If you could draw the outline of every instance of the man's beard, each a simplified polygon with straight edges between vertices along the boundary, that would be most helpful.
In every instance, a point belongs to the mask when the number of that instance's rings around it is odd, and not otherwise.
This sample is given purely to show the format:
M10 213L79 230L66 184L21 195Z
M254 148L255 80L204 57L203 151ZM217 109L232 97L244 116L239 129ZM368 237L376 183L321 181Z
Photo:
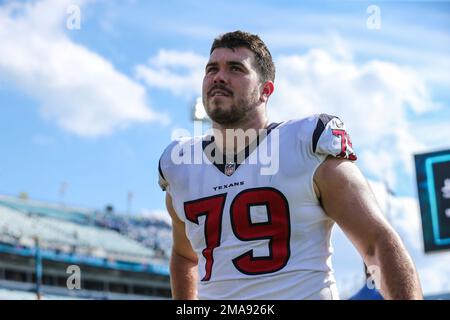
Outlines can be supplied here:
M252 110L255 108L258 103L257 93L256 95L257 89L252 94L244 98L239 99L234 103L227 108L224 108L216 104L214 107L212 102L210 102L210 107L205 107L206 112L211 119L215 122L222 125L230 125L242 122L247 119Z

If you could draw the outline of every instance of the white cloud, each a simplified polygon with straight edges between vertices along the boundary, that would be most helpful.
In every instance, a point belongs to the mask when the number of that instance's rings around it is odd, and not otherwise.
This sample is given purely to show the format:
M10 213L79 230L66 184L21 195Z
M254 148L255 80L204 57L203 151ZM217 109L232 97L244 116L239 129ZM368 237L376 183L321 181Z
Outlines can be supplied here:
M419 275L423 288L424 292L427 294L431 294L448 293L450 286L450 256L446 253L435 253L431 256L426 256L426 260L422 261L415 261L418 262Z
M121 73L106 59L84 47L71 41L66 33L66 20L69 16L65 11L74 1L65 1L48 0L30 3L8 3L0 8L0 77L7 79L41 103L41 112L45 118L55 122L62 128L72 133L82 136L96 136L108 134L135 122L157 121L167 123L167 117L156 113L149 108L144 87ZM79 6L85 1L76 1ZM81 31L83 27L83 20L81 20Z
M388 217L392 222L393 226L401 236L405 243L408 247L419 252L423 252L423 244L420 213L419 205L417 199L409 197L391 197L389 206L390 210Z
M190 98L201 95L202 81L204 72L203 71L207 61L207 58L191 52L184 52L161 49L157 55L149 59L147 65L138 65L136 68L136 76L144 81L148 86L162 89L166 89L179 96Z
M440 115L439 119L433 119L433 121L429 121L424 123L420 123L416 122L414 125L414 130L412 133L416 139L421 141L422 145L418 148L413 150L415 154L416 153L423 153L431 151L429 150L449 149L450 134L449 125L450 118L450 114L447 110L447 115Z

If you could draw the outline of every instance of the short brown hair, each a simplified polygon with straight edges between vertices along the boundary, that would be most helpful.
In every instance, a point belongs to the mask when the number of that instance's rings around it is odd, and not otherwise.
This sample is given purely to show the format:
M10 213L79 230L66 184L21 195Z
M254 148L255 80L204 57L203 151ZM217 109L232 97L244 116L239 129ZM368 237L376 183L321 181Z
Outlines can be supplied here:
M220 35L216 38L215 38L210 51L210 55L217 48L227 48L232 49L240 47L246 47L254 53L258 71L262 81L264 82L269 81L274 81L275 77L275 66L270 52L265 44L258 35L256 35L238 30L236 31L227 33Z

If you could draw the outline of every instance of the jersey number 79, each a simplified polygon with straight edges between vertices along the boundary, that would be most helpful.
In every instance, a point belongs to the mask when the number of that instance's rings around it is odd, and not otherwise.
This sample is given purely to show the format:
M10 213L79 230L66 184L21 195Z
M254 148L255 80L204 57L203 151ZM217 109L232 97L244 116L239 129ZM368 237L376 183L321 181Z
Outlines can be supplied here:
M288 202L284 195L276 189L268 187L248 189L240 192L231 202L229 215L233 232L240 241L249 241L261 239L269 239L269 256L255 257L252 249L231 260L234 265L243 274L256 275L276 272L281 269L287 264L290 254L290 223ZM206 247L202 252L206 260L204 281L209 281L214 263L213 250L221 245L222 218L227 194L225 193L183 203L184 207L186 218L195 224L199 224L198 217L205 215L204 232ZM250 210L252 206L266 206L268 221L255 223L251 221Z

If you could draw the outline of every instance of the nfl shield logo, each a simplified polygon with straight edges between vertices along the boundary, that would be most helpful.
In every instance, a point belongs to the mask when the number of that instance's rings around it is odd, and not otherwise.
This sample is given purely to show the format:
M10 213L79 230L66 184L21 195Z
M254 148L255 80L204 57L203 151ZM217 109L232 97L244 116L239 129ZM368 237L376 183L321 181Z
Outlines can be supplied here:
M227 176L231 176L235 171L235 163L227 163L226 165L225 163L225 168L224 172Z

